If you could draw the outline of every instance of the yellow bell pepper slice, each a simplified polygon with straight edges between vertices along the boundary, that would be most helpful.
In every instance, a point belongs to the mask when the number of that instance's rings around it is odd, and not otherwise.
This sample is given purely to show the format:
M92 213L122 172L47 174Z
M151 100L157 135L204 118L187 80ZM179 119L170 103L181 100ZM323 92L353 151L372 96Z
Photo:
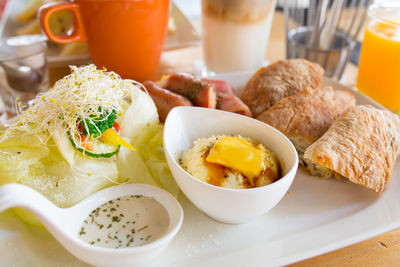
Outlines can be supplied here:
M134 151L137 150L127 142L114 130L110 128L111 129L108 129L102 133L101 139L106 143L117 145L120 145Z

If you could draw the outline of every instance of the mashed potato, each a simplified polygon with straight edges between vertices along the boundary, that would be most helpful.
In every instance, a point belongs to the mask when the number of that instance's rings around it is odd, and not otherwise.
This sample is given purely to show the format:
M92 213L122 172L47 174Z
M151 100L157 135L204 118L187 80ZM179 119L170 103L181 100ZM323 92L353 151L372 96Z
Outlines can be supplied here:
M194 142L194 146L183 154L179 164L190 174L200 180L210 184L223 187L240 189L251 188L267 185L274 182L280 178L280 165L276 154L270 151L263 145L258 143L253 140L239 136L234 136L240 142L245 142L262 153L262 164L263 168L256 176L252 177L245 176L242 172L219 164L208 162L206 159L214 145L221 138L230 137L226 135L220 135L218 136L212 136L208 138L200 138ZM237 158L236 161L240 161L243 159Z

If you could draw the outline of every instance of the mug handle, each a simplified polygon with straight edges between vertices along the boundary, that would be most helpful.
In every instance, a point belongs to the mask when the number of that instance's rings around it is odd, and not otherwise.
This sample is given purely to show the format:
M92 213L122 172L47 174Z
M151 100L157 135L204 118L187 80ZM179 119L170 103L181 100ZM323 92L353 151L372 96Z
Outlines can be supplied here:
M49 3L42 6L39 10L40 25L44 32L51 41L62 44L81 41L79 42L87 41L87 37L85 32L83 23L79 7L77 4L70 2L57 2L55 3ZM66 10L71 12L73 16L73 31L71 35L54 35L51 31L49 24L49 19L51 15L56 12L61 10Z

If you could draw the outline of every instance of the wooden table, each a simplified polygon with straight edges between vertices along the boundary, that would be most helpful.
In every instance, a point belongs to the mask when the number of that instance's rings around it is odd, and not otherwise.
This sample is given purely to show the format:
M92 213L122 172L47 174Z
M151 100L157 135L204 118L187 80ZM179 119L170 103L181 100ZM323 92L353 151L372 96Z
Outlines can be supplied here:
M308 259L292 265L293 267L312 266L400 266L400 228L379 236L323 255ZM170 73L176 71L194 72L194 62L202 60L202 46L196 46L167 52L163 53L160 68L160 73ZM285 43L284 20L282 12L277 12L274 17L270 38L267 50L266 58L272 62L286 57ZM341 82L350 87L354 87L357 74L357 67L349 63L345 70L343 78Z

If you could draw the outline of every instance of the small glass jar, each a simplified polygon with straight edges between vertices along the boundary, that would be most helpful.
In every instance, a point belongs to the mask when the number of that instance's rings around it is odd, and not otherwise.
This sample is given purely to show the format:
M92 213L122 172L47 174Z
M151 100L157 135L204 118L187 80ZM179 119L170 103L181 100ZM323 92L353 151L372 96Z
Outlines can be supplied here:
M22 105L27 105L29 100L33 99L38 93L48 90L48 70L46 56L46 45L45 38L41 35L22 35L3 40L0 44L0 91L7 113L12 114L16 113L15 101L18 98Z

